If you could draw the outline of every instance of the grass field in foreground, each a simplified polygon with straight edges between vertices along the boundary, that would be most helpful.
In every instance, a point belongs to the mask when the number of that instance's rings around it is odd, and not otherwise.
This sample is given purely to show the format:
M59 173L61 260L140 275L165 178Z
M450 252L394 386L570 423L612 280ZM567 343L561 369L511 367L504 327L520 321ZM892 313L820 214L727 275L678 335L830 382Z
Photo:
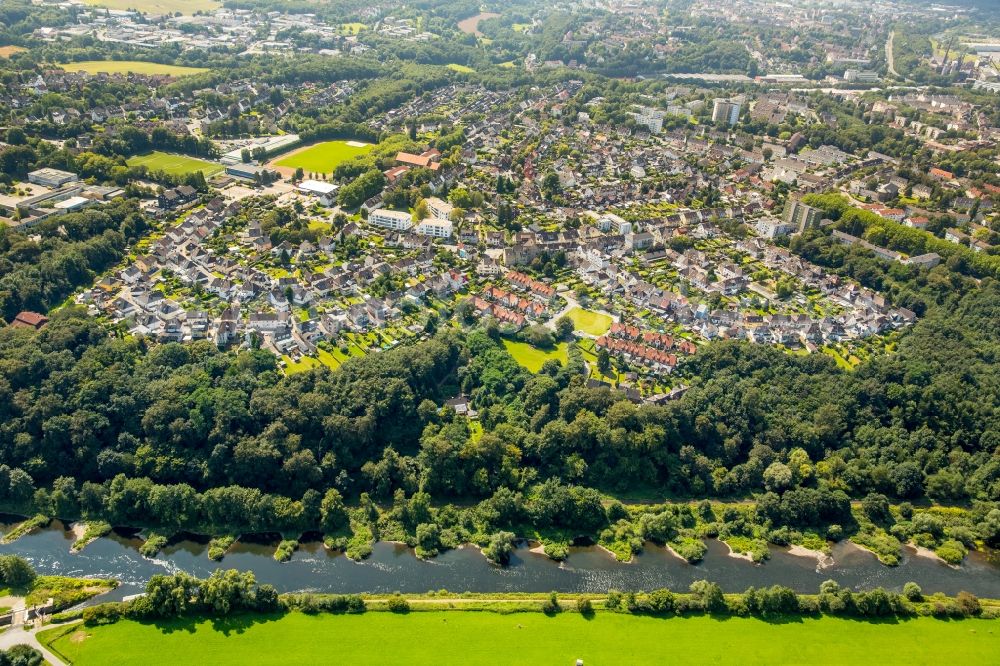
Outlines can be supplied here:
M153 75L169 75L178 77L206 72L207 68L181 66L141 61L113 60L93 60L67 63L58 65L64 70L74 72L121 74L130 73Z
M372 149L372 145L358 142L338 141L329 141L316 144L294 152L281 159L276 160L275 165L293 168L301 167L307 173L313 172L325 174L331 174L338 164L359 155L365 154Z
M172 175L182 175L201 170L207 178L222 171L223 167L218 164L182 155L167 153L159 151L153 151L147 154L130 157L126 161L129 166L145 166L151 171L163 171Z
M574 322L576 329L584 332L590 335L599 336L604 335L610 328L613 320L610 316L576 307L574 307L565 314Z
M83 0L87 5L99 6L117 10L140 9L143 13L154 14L172 13L180 12L185 15L190 15L197 11L210 11L219 8L222 3L215 0L144 0L140 2L133 0Z
M345 663L498 665L517 664L569 666L581 658L587 666L687 664L876 664L880 666L952 663L990 664L1000 652L1000 622L985 620L944 621L928 618L874 623L838 618L791 618L770 622L752 618L715 619L705 616L666 619L603 613L587 619L574 612L550 617L540 613L497 614L486 612L428 611L399 615L377 611L361 615L306 615L294 612L280 617L240 617L223 620L177 621L156 625L125 621L105 627L62 626L38 635L41 640L76 666L95 664L139 665L188 663L233 664Z
M526 343L504 339L503 342L508 351L518 363L530 371L535 373L539 372L542 366L547 360L554 359L565 365L568 361L568 348L565 342L557 344L553 350L543 350Z

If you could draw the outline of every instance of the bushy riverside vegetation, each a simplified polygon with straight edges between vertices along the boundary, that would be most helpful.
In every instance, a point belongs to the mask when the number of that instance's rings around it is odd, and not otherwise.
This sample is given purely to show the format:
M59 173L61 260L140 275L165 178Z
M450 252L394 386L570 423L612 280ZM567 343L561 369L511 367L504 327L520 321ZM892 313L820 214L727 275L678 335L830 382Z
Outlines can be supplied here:
M0 555L0 596L11 596L24 597L24 606L43 606L49 599L53 599L53 607L57 610L75 605L92 597L116 587L117 583L109 580L72 578L61 576L38 576L28 560L16 555Z
M878 588L855 593L830 580L822 583L818 594L798 595L791 589L777 585L736 594L724 594L718 584L703 580L694 582L684 594L665 589L642 593L611 590L605 595L570 594L561 599L557 593L537 594L454 595L444 590L426 595L337 595L302 593L279 595L273 586L256 583L253 573L218 569L207 579L198 579L183 572L156 575L147 583L145 595L127 602L114 602L88 607L71 616L82 618L86 626L108 625L123 619L163 621L186 617L223 617L249 613L363 613L373 609L400 613L448 608L510 612L543 612L551 615L572 610L588 616L598 611L659 616L698 614L771 617L826 614L853 617L1000 617L1000 608L995 601L980 601L976 596L963 591L954 597L938 594L925 597L917 584L907 583L902 594ZM71 619L68 613L61 620Z

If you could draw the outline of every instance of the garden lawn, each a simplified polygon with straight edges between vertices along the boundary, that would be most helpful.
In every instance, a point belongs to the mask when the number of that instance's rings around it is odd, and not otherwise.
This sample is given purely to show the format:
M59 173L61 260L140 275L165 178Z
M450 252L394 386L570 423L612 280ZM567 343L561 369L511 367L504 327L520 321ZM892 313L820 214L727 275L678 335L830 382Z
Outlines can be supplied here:
M300 167L307 173L331 174L339 164L356 156L365 154L372 150L373 145L354 141L327 141L302 148L274 161L274 165L296 169Z
M574 322L576 329L593 336L601 336L608 332L613 321L611 316L583 309L578 307L574 307L565 314Z
M1000 622L984 620L943 621L927 618L876 623L829 617L779 619L771 622L750 618L715 619L707 616L664 619L602 612L588 620L574 612L550 617L540 613L497 614L488 612L428 611L402 615L376 611L360 615L306 615L294 612L284 616L240 617L218 620L182 620L157 625L126 621L103 627L62 626L38 634L41 641L76 666L106 664L147 666L155 664L200 663L220 665L313 663L434 665L459 662L465 666L506 664L569 665L581 658L587 666L687 664L877 664L881 666L953 663L990 664L1000 652Z
M208 68L190 67L173 65L142 61L91 60L61 64L58 66L67 71L78 72L85 72L91 74L99 73L120 74L131 73L151 75L167 75L180 77L205 72Z
M314 358L307 356L302 356L298 362L294 361L291 357L284 355L280 358L286 363L285 371L286 375L290 375L304 372L321 365L321 362Z
M533 373L539 372L546 360L555 359L565 366L568 361L568 348L565 342L557 344L553 350L543 350L526 343L504 339L503 342L508 351L518 363Z
M162 171L172 175L180 176L200 171L207 177L223 171L223 167L218 164L187 156L157 151L153 151L147 154L130 157L126 161L129 166L145 166L151 171Z
M317 349L316 354L319 362L331 369L336 369L341 365L342 361L329 352L323 349Z

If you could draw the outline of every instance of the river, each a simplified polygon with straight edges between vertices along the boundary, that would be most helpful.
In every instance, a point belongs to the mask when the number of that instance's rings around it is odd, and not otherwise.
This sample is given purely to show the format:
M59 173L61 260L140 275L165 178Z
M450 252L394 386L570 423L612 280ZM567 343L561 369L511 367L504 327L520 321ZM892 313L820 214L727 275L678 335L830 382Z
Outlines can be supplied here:
M1000 564L975 551L957 569L908 550L899 567L885 567L871 554L846 541L832 546L833 564L821 567L815 558L790 554L786 549L772 547L772 558L761 566L730 556L726 544L710 539L704 561L693 566L662 548L650 545L630 563L619 563L604 550L593 547L573 547L566 562L558 563L521 545L506 568L492 566L474 546L451 550L429 561L419 560L407 546L384 542L376 543L372 557L357 563L340 554L327 551L320 542L304 543L289 562L277 563L272 556L276 544L236 543L220 563L207 559L207 544L188 540L169 545L153 560L139 555L140 538L118 533L97 540L76 554L69 552L74 536L58 521L0 548L0 553L17 553L27 558L41 574L113 578L122 582L119 588L101 599L117 599L140 591L152 575L182 570L203 578L219 567L253 571L259 583L272 583L280 592L307 591L338 593L384 593L396 591L414 593L445 589L454 592L605 592L610 588L625 590L647 590L664 587L684 591L694 580L707 579L717 582L727 592L743 591L750 586L786 585L801 593L815 593L823 580L832 579L855 590L880 586L899 591L907 580L918 582L926 593L969 591L982 597L1000 598Z

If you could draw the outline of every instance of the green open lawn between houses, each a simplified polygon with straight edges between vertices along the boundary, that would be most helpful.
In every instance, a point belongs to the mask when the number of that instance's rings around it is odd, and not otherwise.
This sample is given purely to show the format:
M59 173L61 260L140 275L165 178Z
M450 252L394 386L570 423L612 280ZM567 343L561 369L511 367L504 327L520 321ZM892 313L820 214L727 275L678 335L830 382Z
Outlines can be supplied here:
M504 339L503 342L508 351L518 363L530 371L536 373L540 371L543 365L547 360L554 359L565 365L568 361L568 350L567 343L563 342L558 344L551 350L543 350L523 342Z
M172 175L184 175L201 170L206 177L212 176L224 170L222 165L187 156L157 151L153 151L143 155L139 155L128 158L126 161L129 166L145 166L151 171L162 171Z
M206 72L207 68L181 66L142 61L112 60L93 60L60 64L59 67L67 71L75 72L121 74L130 73L156 75L184 76Z
M574 307L565 314L574 322L576 329L590 335L599 336L603 335L608 332L614 320L610 316L577 307Z
M373 148L372 144L354 141L341 141L337 140L319 143L293 151L287 155L274 161L275 165L294 169L300 167L307 173L313 173L330 174L340 163L359 155L366 154Z
M295 374L306 371L321 365L320 361L309 356L302 356L297 362L285 354L281 357L285 364L285 371L287 375Z
M761 619L730 617L721 620L708 616L657 618L600 612L589 619L572 612L550 617L540 613L504 614L462 611L421 611L402 615L378 611L359 615L305 615L297 612L282 616L173 621L157 625L127 621L103 627L61 626L41 633L40 640L75 666L103 665L204 664L224 665L312 663L433 665L452 663L465 666L511 664L569 666L581 658L587 666L689 664L867 664L916 666L922 664L994 664L1000 651L1000 622L988 620L946 621L928 618L871 622L831 617Z

